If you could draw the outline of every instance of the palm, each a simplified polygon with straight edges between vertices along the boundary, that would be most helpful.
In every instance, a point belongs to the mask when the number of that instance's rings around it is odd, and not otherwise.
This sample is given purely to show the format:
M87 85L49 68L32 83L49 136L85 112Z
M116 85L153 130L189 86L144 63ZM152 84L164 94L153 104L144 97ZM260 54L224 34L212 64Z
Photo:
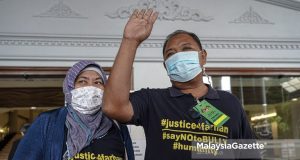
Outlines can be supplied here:
M152 14L153 11L152 10L148 10L146 13L145 10L140 11L140 12L136 10L132 15L126 25L124 32L124 37L128 39L134 40L140 43L147 38L150 34L154 23L157 17L157 13Z

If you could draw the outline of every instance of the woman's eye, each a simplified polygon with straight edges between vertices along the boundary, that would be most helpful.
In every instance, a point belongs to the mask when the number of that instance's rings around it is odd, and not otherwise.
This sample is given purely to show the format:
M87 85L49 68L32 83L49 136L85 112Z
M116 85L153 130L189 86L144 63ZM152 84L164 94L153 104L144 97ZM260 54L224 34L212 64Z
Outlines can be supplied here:
M95 84L98 84L103 85L103 82L101 81L96 81Z
M85 84L88 83L84 80L80 80L78 81L77 82L77 83L81 84Z

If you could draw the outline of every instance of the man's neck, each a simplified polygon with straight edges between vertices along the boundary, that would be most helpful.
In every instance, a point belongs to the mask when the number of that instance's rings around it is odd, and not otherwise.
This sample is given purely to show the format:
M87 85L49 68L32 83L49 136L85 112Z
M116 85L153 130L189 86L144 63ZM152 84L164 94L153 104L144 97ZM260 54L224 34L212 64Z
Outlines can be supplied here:
M192 94L193 96L194 97L198 99L199 98L204 96L208 91L208 87L203 83L202 77L203 76L199 75L192 80L188 82L183 83L177 82L172 82L175 87L179 89L182 93L188 94Z
M199 83L199 84L185 88L180 89L181 92L187 94L191 94L194 98L199 99L199 98L204 96L208 91L208 87L203 83Z

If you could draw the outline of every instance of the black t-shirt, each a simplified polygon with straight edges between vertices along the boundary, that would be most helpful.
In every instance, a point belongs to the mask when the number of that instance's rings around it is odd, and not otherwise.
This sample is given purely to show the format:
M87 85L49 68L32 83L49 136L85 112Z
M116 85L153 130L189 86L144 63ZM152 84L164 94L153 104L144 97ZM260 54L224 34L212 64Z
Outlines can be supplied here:
M194 115L193 107L198 103L191 94L184 94L177 89L172 87L165 89L144 89L135 92L130 95L130 100L133 106L134 111L134 115L130 123L143 126L146 138L146 145L145 160L185 160L192 159L192 151L195 151L195 147L193 147L192 142L205 142L210 141L223 143L228 139L248 139L253 138L252 132L243 109L237 98L228 92L215 90L208 85L208 93L203 98L218 109L231 118L220 127L216 127L209 122L202 116L198 117ZM202 150L204 154L213 154L218 153L211 150Z
M114 123L113 126L109 130L105 136L95 139L91 142L91 144L84 148L71 159L69 160L120 160L124 159L125 155L125 150L120 131ZM63 147L66 148L66 145Z

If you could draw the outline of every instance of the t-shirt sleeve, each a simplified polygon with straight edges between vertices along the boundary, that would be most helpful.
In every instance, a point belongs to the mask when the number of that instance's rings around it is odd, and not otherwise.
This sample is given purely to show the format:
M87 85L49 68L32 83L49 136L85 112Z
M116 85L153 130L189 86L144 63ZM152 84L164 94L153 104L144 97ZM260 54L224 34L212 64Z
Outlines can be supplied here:
M243 108L242 110L241 118L242 122L242 125L241 130L242 128L242 133L241 138L244 139L256 139L255 135L252 130L250 126L250 124L248 120L248 118Z
M231 96L230 100L228 103L232 104L233 106L237 106L238 110L238 112L234 112L234 114L239 113L238 119L239 118L240 120L240 130L239 134L237 138L242 139L255 139L255 137L250 126L247 115L242 105L236 96L232 94L230 94Z
M130 124L146 126L147 124L148 115L149 111L150 93L149 89L141 89L141 90L134 92L130 94L130 101L132 105L134 113L134 114L130 122L128 123Z

